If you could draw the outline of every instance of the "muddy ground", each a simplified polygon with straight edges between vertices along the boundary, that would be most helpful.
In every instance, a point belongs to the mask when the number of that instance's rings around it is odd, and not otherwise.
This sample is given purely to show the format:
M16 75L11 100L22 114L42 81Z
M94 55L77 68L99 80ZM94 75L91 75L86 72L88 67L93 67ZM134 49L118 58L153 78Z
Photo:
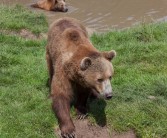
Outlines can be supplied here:
M131 130L120 134L115 132L109 132L109 130L106 126L102 127L100 126L96 126L92 124L86 119L84 120L76 120L75 119L74 124L76 128L76 138L136 138L136 137L135 133ZM57 128L55 132L58 137L61 138L60 134L60 130Z

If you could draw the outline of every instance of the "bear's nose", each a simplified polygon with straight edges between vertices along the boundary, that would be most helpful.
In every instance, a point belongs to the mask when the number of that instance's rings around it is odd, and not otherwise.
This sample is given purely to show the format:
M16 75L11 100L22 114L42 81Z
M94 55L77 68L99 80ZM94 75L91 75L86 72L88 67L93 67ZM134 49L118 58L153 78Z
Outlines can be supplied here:
M112 98L112 94L106 94L105 97L107 100L111 99Z
M67 12L68 10L68 8L66 8L65 7L64 12Z

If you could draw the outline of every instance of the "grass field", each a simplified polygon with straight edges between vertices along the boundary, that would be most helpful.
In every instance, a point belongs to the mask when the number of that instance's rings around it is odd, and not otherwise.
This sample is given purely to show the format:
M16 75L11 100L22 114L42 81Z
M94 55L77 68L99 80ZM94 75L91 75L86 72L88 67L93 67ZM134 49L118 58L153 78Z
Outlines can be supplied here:
M115 74L112 81L114 96L112 100L106 102L106 107L104 112L106 115L107 123L110 129L120 132L132 130L136 133L137 137L146 138L167 138L167 23L159 23L161 24L142 25L131 29L120 31L115 31L99 35L93 35L91 38L93 44L100 50L106 50L115 49L117 52L117 57L112 61L115 69ZM55 137L54 133L54 129L57 124L57 122L51 110L50 101L48 98L48 88L46 87L47 75L45 56L45 48L46 40L30 40L24 39L19 36L14 36L0 33L0 45L1 49L0 54L0 138L16 138L27 137L36 138L40 137L47 138L51 138ZM0 29L11 31L18 31L22 29L26 29L37 35L46 32L48 27L45 17L43 15L34 13L19 6L11 7L0 6ZM104 105L102 101L96 101L90 104L89 120L95 123L97 123L94 116L90 113L94 112L97 118L102 119L101 110L100 110Z

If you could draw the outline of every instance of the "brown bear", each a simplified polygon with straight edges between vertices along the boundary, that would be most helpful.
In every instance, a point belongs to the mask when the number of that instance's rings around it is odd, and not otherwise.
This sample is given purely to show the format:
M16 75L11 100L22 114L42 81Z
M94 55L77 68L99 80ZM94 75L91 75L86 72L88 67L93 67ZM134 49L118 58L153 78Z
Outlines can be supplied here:
M68 9L66 5L65 0L41 0L36 3L31 5L32 7L39 8L50 11L56 11L67 12L68 10Z
M58 120L62 136L63 137L74 137L75 128L70 115L70 104L73 99L75 102L75 107L79 118L84 118L87 112L86 105L88 97L92 93L98 97L102 96L107 99L110 99L112 96L112 89L110 81L114 73L111 61L117 53L113 50L106 52L100 52L93 46L88 37L88 34L85 28L78 20L71 18L65 17L60 19L53 23L49 29L48 34L48 40L46 48L46 56L49 73L50 79L50 83L52 104L52 108Z

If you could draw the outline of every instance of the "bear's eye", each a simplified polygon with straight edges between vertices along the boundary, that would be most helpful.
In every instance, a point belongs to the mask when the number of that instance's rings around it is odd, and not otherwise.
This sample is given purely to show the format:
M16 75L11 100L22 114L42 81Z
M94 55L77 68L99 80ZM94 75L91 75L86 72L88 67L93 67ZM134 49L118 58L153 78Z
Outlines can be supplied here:
M102 83L104 80L100 78L101 79L96 80L100 83Z

